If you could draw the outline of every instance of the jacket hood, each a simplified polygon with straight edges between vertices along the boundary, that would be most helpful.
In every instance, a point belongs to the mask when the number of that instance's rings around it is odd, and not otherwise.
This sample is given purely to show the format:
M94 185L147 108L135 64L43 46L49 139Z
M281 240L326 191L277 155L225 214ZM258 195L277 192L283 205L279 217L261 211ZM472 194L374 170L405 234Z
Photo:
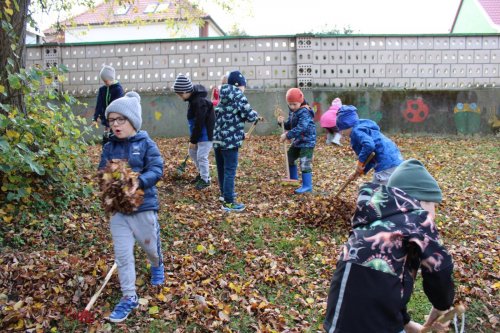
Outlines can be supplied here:
M189 101L193 100L196 96L201 96L199 97L205 98L208 96L208 92L206 88L202 85L198 84L194 84L196 85L193 85L193 92L189 99L188 99Z
M380 131L380 127L374 121L367 119L359 119L356 125L354 126L361 126L369 129L372 130Z
M242 91L237 87L233 85L231 85L225 84L220 90L220 100L226 99L233 100L233 98L232 97L237 93Z
M352 227L356 228L368 225L376 221L389 219L391 216L404 213L407 214L413 211L421 211L422 209L419 202L409 196L400 189L372 183L365 183L359 187L356 210L352 219Z

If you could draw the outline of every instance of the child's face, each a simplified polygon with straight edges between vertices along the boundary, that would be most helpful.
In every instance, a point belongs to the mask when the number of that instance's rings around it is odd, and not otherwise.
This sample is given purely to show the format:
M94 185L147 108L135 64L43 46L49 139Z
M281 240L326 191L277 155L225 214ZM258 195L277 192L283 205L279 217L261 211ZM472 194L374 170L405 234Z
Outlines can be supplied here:
M302 103L296 102L290 102L292 103L288 103L288 105L289 109L293 112L297 111L300 108L301 104Z
M132 136L136 134L137 132L132 125L128 119L122 115L118 113L111 112L108 116L108 121L111 128L115 136L120 139L124 139Z
M244 92L246 87L244 86L236 86L243 92Z
M103 80L104 84L107 86L109 86L113 84L113 81L111 80Z
M178 96L184 101L188 100L192 93L190 92L186 92L182 93L176 93L177 95Z

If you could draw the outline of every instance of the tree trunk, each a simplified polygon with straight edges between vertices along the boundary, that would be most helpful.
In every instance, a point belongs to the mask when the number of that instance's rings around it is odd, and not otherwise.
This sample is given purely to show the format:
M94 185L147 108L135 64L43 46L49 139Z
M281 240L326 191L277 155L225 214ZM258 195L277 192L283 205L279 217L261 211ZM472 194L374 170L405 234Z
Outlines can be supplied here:
M19 8L19 12L13 6L13 14L9 19L14 31L6 31L0 28L0 69L0 82L5 88L7 96L0 95L0 103L7 104L17 108L21 112L25 113L25 108L23 96L19 90L12 90L7 79L8 75L6 69L9 57L14 63L14 72L18 73L20 69L25 67L26 59L26 48L25 43L26 31L26 27L28 15L28 10L31 0L18 0ZM9 16L5 15L5 8L1 8L3 16L2 21L8 20ZM15 50L12 49L11 45L16 45ZM0 112L5 113L1 108Z

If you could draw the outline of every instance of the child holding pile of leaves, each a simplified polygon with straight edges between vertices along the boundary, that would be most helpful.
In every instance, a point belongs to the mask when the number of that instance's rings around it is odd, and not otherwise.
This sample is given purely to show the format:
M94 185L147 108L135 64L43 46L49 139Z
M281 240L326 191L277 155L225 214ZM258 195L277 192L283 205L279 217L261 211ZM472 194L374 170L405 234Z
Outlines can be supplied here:
M349 105L343 105L338 111L336 124L343 136L349 136L351 147L358 157L357 167L355 172L359 175L366 173L373 167L375 171L372 182L379 184L386 184L390 176L397 166L403 162L403 158L396 144L382 133L379 126L373 121L368 119L359 119L356 107ZM376 156L366 165L366 161L373 151Z
M352 219L352 229L348 241L343 247L333 276L327 301L327 308L324 326L327 333L348 333L371 332L398 333L419 333L423 326L411 320L406 311L406 305L410 299L417 271L421 268L424 292L433 307L424 326L439 330L446 329L447 324L441 324L436 320L452 306L454 297L453 268L452 258L442 244L435 223L436 205L442 201L442 193L437 183L419 160L411 159L402 163L394 172L388 182L388 186L371 183L366 183L360 186L356 210Z
M220 91L220 100L215 110L216 116L216 120L214 132L214 149L217 168L219 186L224 202L221 209L227 212L239 212L245 209L245 204L235 202L235 195L234 191L236 172L238 165L238 156L239 150L245 138L244 126L246 122L255 122L259 116L257 112L253 110L244 94L246 84L246 80L240 71L233 71L229 74L227 84L222 85Z
M140 96L135 92L128 92L125 96L114 101L107 107L105 114L114 134L103 148L99 170L104 170L109 161L116 159L127 160L132 171L139 173L138 180L135 187L128 191L132 192L139 189L144 192L143 202L133 213L113 212L110 221L110 226L114 247L115 260L117 264L120 284L123 296L108 318L112 322L121 322L125 320L133 309L139 305L136 293L136 277L134 253L134 246L136 241L146 253L151 265L151 285L161 285L164 281L164 268L157 212L159 208L158 193L155 185L163 175L163 161L156 143L151 139L146 131L141 131L142 117L141 113Z
M215 121L215 114L213 105L211 101L207 99L208 93L205 87L200 84L193 85L190 79L180 73L177 77L173 87L174 92L184 101L188 102L187 118L190 134L189 155L198 170L198 174L194 181L196 190L201 190L209 186L211 181L209 166L209 154L212 149L213 141L213 133Z
M289 109L289 116L284 125L286 132L281 135L280 141L291 140L291 145L287 151L289 164L290 179L298 179L298 170L294 160L299 160L302 176L302 186L294 191L298 194L308 192L312 192L313 183L312 182L312 161L314 149L316 142L316 127L314 121L314 111L307 103L301 90L297 88L290 88L286 94L286 99ZM280 115L277 119L280 124L285 120Z

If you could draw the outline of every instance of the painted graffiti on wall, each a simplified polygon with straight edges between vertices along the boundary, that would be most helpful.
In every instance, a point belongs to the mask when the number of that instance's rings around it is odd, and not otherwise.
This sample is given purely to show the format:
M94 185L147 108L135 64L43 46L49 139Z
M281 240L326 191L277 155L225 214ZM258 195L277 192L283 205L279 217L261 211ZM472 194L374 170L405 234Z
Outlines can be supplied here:
M415 99L410 99L406 101L406 108L402 110L403 118L407 121L413 123L419 123L423 122L428 118L429 114L429 107L424 101L422 97L419 97Z
M454 119L456 128L458 134L471 135L479 133L480 129L481 121L481 110L478 104L478 100L477 95L473 90L469 92L462 92L457 95L457 102L453 110L454 114Z

